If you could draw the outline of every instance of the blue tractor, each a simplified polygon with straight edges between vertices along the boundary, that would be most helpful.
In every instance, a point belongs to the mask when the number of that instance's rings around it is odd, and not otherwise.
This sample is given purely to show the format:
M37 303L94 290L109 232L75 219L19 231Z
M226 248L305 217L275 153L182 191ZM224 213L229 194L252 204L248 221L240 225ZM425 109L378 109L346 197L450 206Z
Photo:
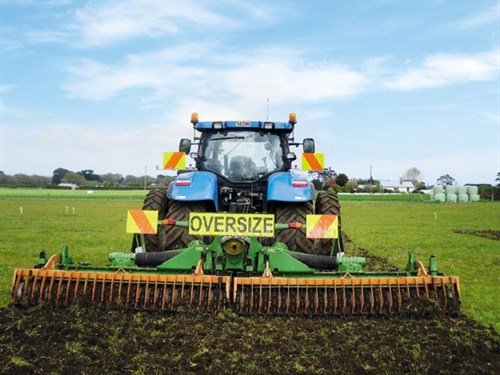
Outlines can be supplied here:
M266 213L274 214L276 223L305 222L307 214L334 214L338 216L340 225L340 206L336 195L328 192L316 192L312 183L304 175L292 172L292 164L298 157L289 149L302 145L304 153L315 153L314 139L305 138L302 143L295 142L293 133L296 122L296 115L291 112L288 122L256 121L198 121L198 113L192 113L191 122L195 130L194 143L189 139L181 139L179 150L191 156L196 162L195 169L181 171L169 187L167 192L156 190L150 191L144 201L143 209L159 211L159 219L188 220L189 212ZM270 245L277 241L284 243L290 250L314 254L331 255L334 248L343 245L328 239L307 239L304 230L288 229L277 231L274 238L261 238L262 245ZM157 235L145 235L147 251L162 251L184 248L193 240L200 239L206 243L212 240L208 237L201 238L189 234L187 229L176 226L160 226ZM197 152L190 153L193 145L198 146ZM133 249L138 242L135 237Z

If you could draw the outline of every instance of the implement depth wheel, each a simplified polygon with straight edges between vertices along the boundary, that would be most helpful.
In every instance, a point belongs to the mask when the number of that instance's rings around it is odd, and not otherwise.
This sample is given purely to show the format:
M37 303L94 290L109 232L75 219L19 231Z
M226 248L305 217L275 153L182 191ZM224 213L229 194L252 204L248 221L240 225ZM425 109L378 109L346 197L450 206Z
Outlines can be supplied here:
M340 204L337 195L333 193L327 192L319 192L316 199L315 210L316 214L329 214L338 215L339 236L341 229L341 213ZM324 255L330 255L332 251L333 241L332 239L321 239L320 242L320 247L319 254Z
M159 229L160 243L161 251L172 250L186 247L192 240L201 240L208 244L212 241L212 237L193 236L188 234L188 229L175 226L161 226ZM170 201L169 207L166 213L166 218L178 221L189 221L189 212L198 212L200 213L207 212L207 204L204 202L188 202Z
M290 250L300 252L312 254L317 254L319 250L319 240L312 240L307 238L304 229L288 229L284 230L276 231L276 240L285 244ZM302 203L280 203L276 205L275 214L275 219L276 223L281 223L300 222L305 223L307 214L313 214L313 206L312 202L304 202Z
M147 210L158 211L158 219L160 220L164 219L168 204L169 199L167 197L166 193L158 190L151 190L147 194L143 204L142 210ZM158 234L144 234L145 239L146 249L142 249L148 252L155 252L160 251L160 239ZM140 237L138 234L135 234L133 238L132 247L133 252L137 246L141 246Z

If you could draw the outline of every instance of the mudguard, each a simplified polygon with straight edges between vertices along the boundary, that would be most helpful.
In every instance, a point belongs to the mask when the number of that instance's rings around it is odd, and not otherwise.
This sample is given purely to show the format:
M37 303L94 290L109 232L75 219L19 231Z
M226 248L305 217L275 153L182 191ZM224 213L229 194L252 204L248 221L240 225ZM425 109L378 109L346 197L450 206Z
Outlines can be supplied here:
M218 206L218 181L216 176L214 173L202 171L192 172L184 173L176 177L176 179L171 183L167 194L169 199L177 201L212 201L217 208Z
M307 179L304 175L302 175L290 172L278 172L271 175L268 180L267 199L269 201L294 202L299 202L312 201L314 198L315 190L313 185Z

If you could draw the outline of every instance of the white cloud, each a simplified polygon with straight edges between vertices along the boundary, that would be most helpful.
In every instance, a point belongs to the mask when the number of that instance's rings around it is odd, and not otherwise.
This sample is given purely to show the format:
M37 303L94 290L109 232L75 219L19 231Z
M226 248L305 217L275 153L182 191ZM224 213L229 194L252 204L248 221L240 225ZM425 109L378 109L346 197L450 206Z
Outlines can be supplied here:
M439 54L428 57L422 67L414 68L407 71L393 78L388 80L386 84L388 88L398 90L412 90L450 85L451 84L473 81L489 81L498 79L499 65L499 60L498 51L490 52L472 55L458 54Z
M274 104L300 102L311 102L348 97L356 94L363 90L366 79L364 75L345 66L333 64L305 64L295 50L280 48L278 53L273 49L267 51L263 49L248 51L244 54L228 54L216 53L213 60L209 59L203 67L199 66L198 59L217 50L218 45L211 43L204 44L200 43L195 45L185 45L152 53L131 55L116 65L106 64L93 60L85 59L68 63L68 72L72 74L72 79L64 87L71 96L94 100L102 100L125 92L131 89L147 89L155 100L162 101L169 97L177 100L184 96L194 99L214 100L245 103L244 108L255 102L261 102L271 97ZM282 60L283 54L289 57Z
M84 45L102 46L132 38L143 37L156 37L181 33L188 30L210 27L222 27L227 30L254 21L265 21L269 19L269 7L262 4L254 4L250 7L239 3L226 2L222 4L216 2L212 3L192 1L163 1L134 1L125 3L116 2L91 3L76 11L75 22L69 28L81 38ZM217 6L223 6L226 14L232 11L238 12L236 16L227 16L216 10Z
M483 10L480 12L468 18L463 20L456 23L457 27L463 29L470 29L480 27L484 25L489 24L496 21L500 18L500 2L491 7Z

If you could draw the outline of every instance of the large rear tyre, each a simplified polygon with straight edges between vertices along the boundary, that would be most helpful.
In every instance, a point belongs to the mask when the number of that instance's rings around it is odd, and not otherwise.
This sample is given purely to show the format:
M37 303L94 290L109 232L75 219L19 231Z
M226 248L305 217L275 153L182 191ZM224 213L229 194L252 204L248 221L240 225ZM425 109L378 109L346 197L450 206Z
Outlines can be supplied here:
M160 237L160 246L162 251L184 248L193 240L201 240L207 243L211 241L211 237L204 237L189 235L188 229L175 226L161 226L159 231ZM166 216L168 219L172 219L178 221L189 221L189 212L207 212L207 204L204 202L188 202L170 201L169 207Z
M149 210L158 211L158 219L161 220L165 217L165 215L168 205L169 200L165 192L157 190L152 190L148 192L145 198L142 209L145 210ZM160 239L158 234L144 234L146 247L145 251L150 252L155 252L160 251ZM136 233L133 238L132 246L132 250L134 252L136 247L141 246L140 236Z
M306 233L304 229L287 229L283 230L277 231L276 240L285 244L289 250L312 254L318 254L319 248L319 240L314 240L306 238ZM313 214L313 206L312 202L305 202L301 203L278 203L275 210L275 219L276 223L284 223L297 222L306 223L306 216L309 214Z
M316 214L330 214L337 215L338 217L339 235L341 228L341 215L340 204L337 196L335 193L325 192L319 192L317 196L316 201L315 210ZM333 239L321 239L319 242L320 249L318 254L325 255L329 255L332 253Z

